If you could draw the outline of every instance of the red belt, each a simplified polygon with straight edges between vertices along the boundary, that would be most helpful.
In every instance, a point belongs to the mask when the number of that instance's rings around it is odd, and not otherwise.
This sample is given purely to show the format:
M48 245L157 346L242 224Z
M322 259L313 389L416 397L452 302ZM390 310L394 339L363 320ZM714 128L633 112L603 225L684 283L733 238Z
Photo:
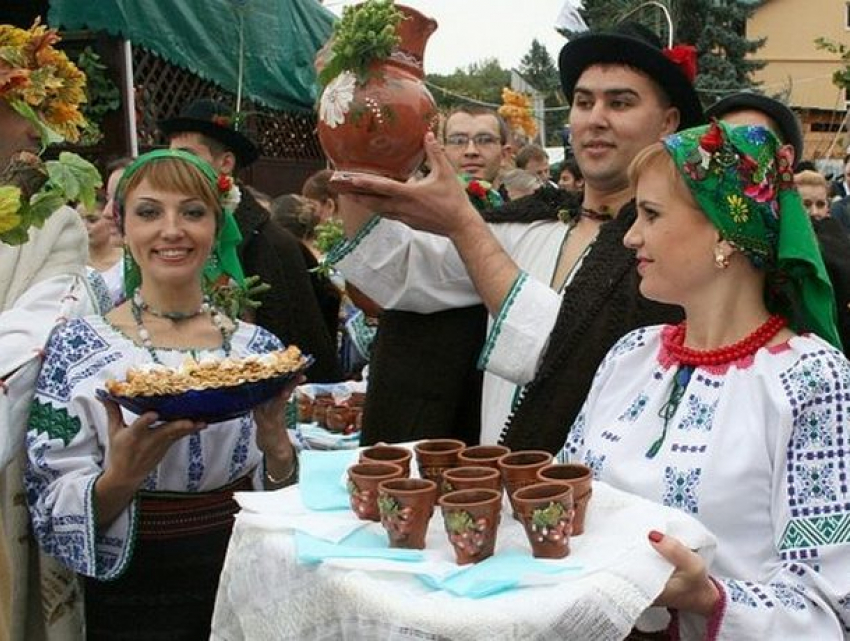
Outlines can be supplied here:
M230 528L233 523L235 513L240 509L233 497L234 491L248 491L252 489L251 479L247 476L215 491L199 493L180 493L143 491L139 493L138 522L138 536L142 539L166 539L189 536Z

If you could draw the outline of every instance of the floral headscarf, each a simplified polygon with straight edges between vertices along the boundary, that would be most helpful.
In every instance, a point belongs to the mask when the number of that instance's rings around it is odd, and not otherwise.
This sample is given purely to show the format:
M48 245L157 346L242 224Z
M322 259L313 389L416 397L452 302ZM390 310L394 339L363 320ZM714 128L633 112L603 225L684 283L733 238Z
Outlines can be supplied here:
M131 177L142 167L149 163L164 159L180 159L199 169L219 196L223 212L222 223L219 227L214 248L204 267L204 276L208 286L221 285L223 280L234 280L241 288L245 283L245 277L238 257L236 248L243 238L233 215L233 211L239 203L239 190L231 177L218 174L209 163L194 154L182 150L160 149L141 155L125 168L117 189L118 216L123 217L127 185ZM138 265L129 253L125 252L124 268L125 282L125 292L129 298L141 283L141 275Z
M722 237L745 255L756 267L767 271L767 303L770 310L786 316L797 331L810 330L840 349L841 345L837 330L834 295L811 223L794 185L791 154L768 129L760 126L735 126L713 120L711 124L682 131L667 137L664 144L691 193L702 210L718 229Z

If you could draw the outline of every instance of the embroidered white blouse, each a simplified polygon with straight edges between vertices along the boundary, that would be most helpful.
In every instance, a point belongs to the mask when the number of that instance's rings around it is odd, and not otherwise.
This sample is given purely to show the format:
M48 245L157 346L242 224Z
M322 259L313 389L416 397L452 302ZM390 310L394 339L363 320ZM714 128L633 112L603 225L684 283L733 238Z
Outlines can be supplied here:
M128 367L152 362L149 352L97 315L69 321L54 332L48 344L46 358L37 382L27 434L28 463L25 479L34 532L44 550L78 573L102 579L117 577L131 560L137 517L135 500L105 531L96 529L92 489L110 456L106 411L94 394L109 379L123 379ZM205 430L176 441L142 485L143 490L198 492L214 490L250 474L256 488L262 488L262 454L255 443L255 426L251 414L208 426ZM231 340L231 355L238 357L280 349L280 341L265 329L239 322ZM188 352L174 349L156 349L157 356L164 365L178 367ZM225 355L220 349L195 351L196 358ZM124 420L131 423L136 417L125 411Z
M665 430L660 413L668 400L677 368L661 346L662 326L632 331L614 346L599 369L584 407L572 428L560 458L585 462L593 468L595 477L622 489L693 514L717 536L718 548L709 571L726 592L726 608L719 627L720 639L842 639L850 632L850 442L850 364L841 353L815 336L798 336L775 348L762 348L753 356L724 368L696 368L668 425L660 450L652 457L646 453ZM698 628L702 617L682 616L683 633Z

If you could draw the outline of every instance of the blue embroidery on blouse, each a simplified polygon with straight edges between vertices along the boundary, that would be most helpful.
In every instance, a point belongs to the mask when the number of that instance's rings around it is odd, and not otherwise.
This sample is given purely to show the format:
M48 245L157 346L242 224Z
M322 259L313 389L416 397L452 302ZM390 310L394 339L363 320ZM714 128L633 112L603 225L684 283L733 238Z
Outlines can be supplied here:
M687 398L685 415L678 425L678 429L685 431L700 430L698 431L709 432L712 427L715 412L717 405L717 401L710 403L704 403L695 395L692 394Z
M633 422L637 420L647 405L648 397L646 393L640 393L637 398L633 400L629 407L618 418L619 421L624 421Z
M187 485L187 491L192 492L196 492L199 490L205 469L204 464L200 433L195 432L189 436L189 445L188 449L189 457Z
M577 454L578 450L582 448L584 444L585 434L585 427L586 419L584 410L582 410L574 422L568 434L567 439L561 451L558 456L559 462L567 462Z
M776 598L784 607L796 610L803 610L807 608L803 596L805 591L798 585L790 585L778 583L770 583L769 586L773 591Z
M596 480L600 478L603 470L606 457L606 455L596 455L592 450L588 450L585 454L585 463L593 472L593 476Z
M37 392L60 402L68 402L74 379L69 376L69 371L83 361L92 357L95 353L108 350L108 343L96 333L92 327L82 319L72 319L53 332L47 346L47 357L43 365L37 384Z
M757 608L757 602L750 594L748 589L749 585L748 582L743 582L736 580L726 579L724 582L728 595L732 602L753 608Z
M698 500L697 495L701 473L701 468L690 469L681 471L674 467L668 465L665 469L664 483L665 487L662 501L664 505L677 508L692 514L698 513Z
M240 420L239 437L234 447L229 468L229 481L234 481L243 474L248 456L252 433L253 420L251 415L243 415Z
M815 462L807 461L796 467L796 475L797 500L805 503L822 502L831 502L836 501L838 497L835 491L836 472L832 462Z
M793 437L792 447L797 450L824 448L831 448L834 444L834 439L832 409L828 407L823 408L813 407L808 411L803 413L796 426Z
M256 353L260 354L282 349L283 345L279 339L275 335L261 327L257 326L253 334L247 344L247 352Z

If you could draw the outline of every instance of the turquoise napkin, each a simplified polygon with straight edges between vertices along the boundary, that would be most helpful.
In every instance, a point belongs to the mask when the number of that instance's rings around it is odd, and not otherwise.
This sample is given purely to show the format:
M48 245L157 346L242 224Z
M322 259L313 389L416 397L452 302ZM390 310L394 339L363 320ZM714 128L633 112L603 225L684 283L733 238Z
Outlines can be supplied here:
M345 472L355 461L358 455L356 451L345 450L333 451L317 451L305 450L300 453L299 462L300 466L299 485L302 501L307 508L314 510L336 510L349 508L349 496L343 481L343 476Z
M386 537L367 531L357 531L336 544L311 536L302 532L295 532L296 553L298 562L304 564L314 564L319 563L328 558L376 558L400 561L420 561L425 557L421 551L415 550L388 548Z
M538 560L527 553L506 551L444 577L440 578L429 575L418 575L418 578L431 588L447 591L457 596L473 598L482 598L521 587L523 578L535 574L549 575L580 571L580 565L570 566Z

